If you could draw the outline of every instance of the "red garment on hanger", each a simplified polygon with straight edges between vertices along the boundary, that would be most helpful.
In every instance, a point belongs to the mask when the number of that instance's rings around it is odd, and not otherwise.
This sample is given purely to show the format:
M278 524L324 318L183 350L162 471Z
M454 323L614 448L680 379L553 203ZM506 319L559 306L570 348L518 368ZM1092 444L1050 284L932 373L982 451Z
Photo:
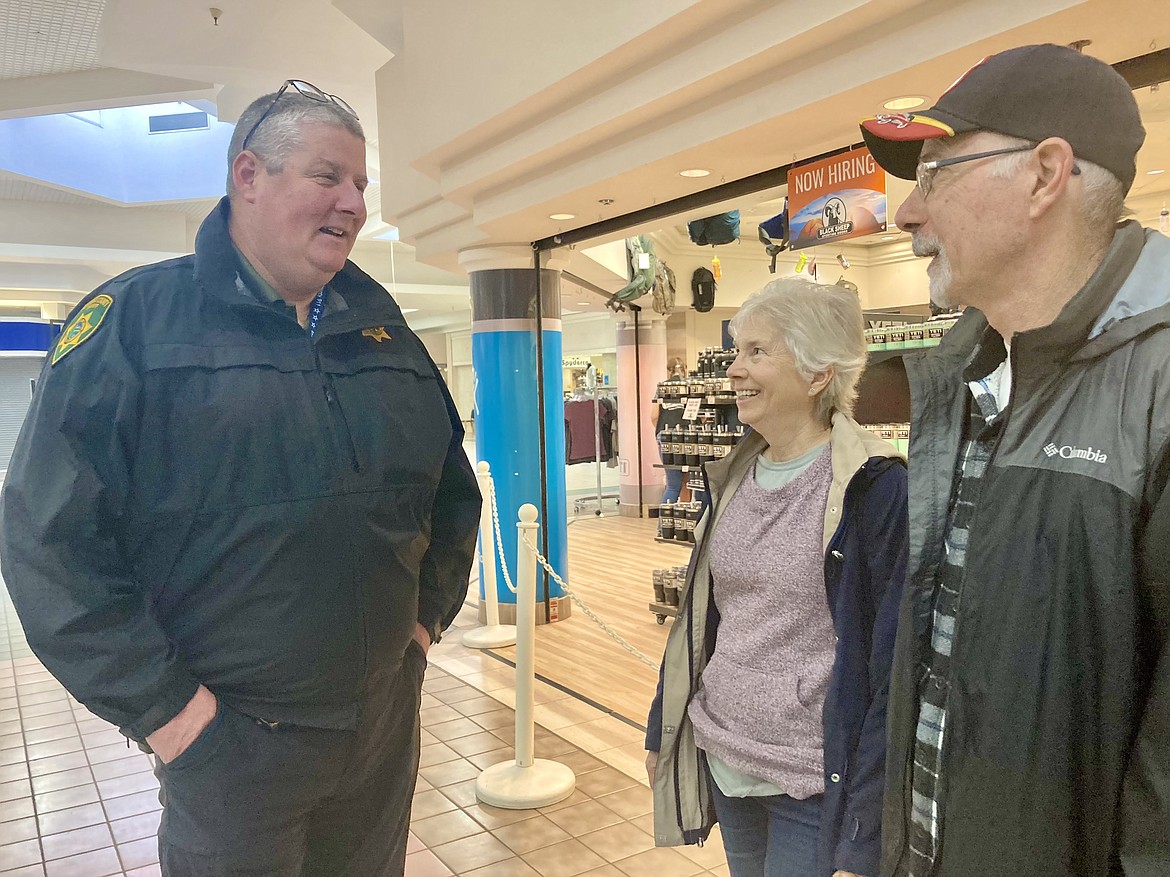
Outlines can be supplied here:
M598 459L596 451L595 418L594 403L592 399L573 399L565 402L566 446L566 462L570 464L593 462ZM606 439L612 417L608 407L598 399L597 410L601 433L601 462L606 461L611 454L607 447L608 443Z

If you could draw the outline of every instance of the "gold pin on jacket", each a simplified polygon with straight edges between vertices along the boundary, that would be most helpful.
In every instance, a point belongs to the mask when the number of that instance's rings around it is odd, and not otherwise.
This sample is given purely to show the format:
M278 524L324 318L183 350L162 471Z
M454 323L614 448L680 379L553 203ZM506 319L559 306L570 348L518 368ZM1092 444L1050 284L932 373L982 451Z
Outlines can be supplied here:
M362 335L371 338L379 343L386 341L392 340L392 336L389 335L383 326L367 328L362 330Z

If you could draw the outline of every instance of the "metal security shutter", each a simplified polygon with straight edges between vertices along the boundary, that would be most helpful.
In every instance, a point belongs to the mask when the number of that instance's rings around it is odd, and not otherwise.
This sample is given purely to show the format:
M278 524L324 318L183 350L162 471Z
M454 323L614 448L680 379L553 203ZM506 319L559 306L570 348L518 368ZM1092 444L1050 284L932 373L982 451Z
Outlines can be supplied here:
M32 383L39 375L45 359L39 356L21 357L0 357L0 470L7 469L18 435L31 401Z

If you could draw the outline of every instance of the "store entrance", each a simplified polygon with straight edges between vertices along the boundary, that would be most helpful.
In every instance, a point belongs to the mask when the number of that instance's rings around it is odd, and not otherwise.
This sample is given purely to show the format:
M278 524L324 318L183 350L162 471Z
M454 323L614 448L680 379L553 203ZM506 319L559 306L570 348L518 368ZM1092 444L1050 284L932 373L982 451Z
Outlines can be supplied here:
M605 625L603 629L583 612L538 630L537 675L607 709L616 720L637 727L643 723L658 680L657 664L677 612L696 525L706 505L704 466L728 455L750 431L738 420L738 406L726 371L736 355L727 325L744 301L772 280L790 275L843 287L858 295L865 315L870 362L856 411L859 421L896 445L908 440L909 401L901 358L907 351L936 343L948 323L930 320L925 273L911 252L909 237L882 220L873 234L822 246L793 248L776 233L778 218L787 213L787 187L780 186L716 206L714 214L682 214L621 242L628 260L628 287L600 290L565 271L562 305L564 348L561 379L565 402L568 505L568 584ZM659 359L641 370L637 415L651 425L642 452L654 481L647 488L641 516L612 514L622 467L635 466L618 439L607 445L606 433L615 427L618 437L635 429L627 410L611 414L610 405L633 378L604 342L629 321L636 307L642 327L659 320L665 336ZM737 210L738 238L716 245L696 242L695 223L715 234ZM638 281L638 256L649 255L649 283L627 295ZM891 204L905 196L909 187L891 180ZM510 649L499 649L500 658L511 659Z

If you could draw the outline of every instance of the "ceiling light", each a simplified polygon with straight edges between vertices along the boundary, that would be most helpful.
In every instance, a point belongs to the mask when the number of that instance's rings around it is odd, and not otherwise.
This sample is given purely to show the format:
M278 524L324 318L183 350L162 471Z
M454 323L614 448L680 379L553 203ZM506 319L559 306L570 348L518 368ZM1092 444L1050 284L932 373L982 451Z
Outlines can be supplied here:
M580 301L575 304L578 306L586 306L590 305L590 302L586 301Z
M555 214L550 214L549 218L553 220L562 221L567 220L571 220L575 218L575 214L567 213L553 213Z
M1153 170L1147 171L1147 175L1157 175L1165 173L1165 169L1157 169Z
M694 178L705 177L711 174L711 170L700 168L691 168L680 171L679 175L683 177Z
M883 107L888 110L893 110L897 111L911 109L921 106L926 103L927 98L920 96L915 96L911 95L894 98L884 102Z
M892 240L893 240L897 237L894 235L885 235L880 239L885 241Z

